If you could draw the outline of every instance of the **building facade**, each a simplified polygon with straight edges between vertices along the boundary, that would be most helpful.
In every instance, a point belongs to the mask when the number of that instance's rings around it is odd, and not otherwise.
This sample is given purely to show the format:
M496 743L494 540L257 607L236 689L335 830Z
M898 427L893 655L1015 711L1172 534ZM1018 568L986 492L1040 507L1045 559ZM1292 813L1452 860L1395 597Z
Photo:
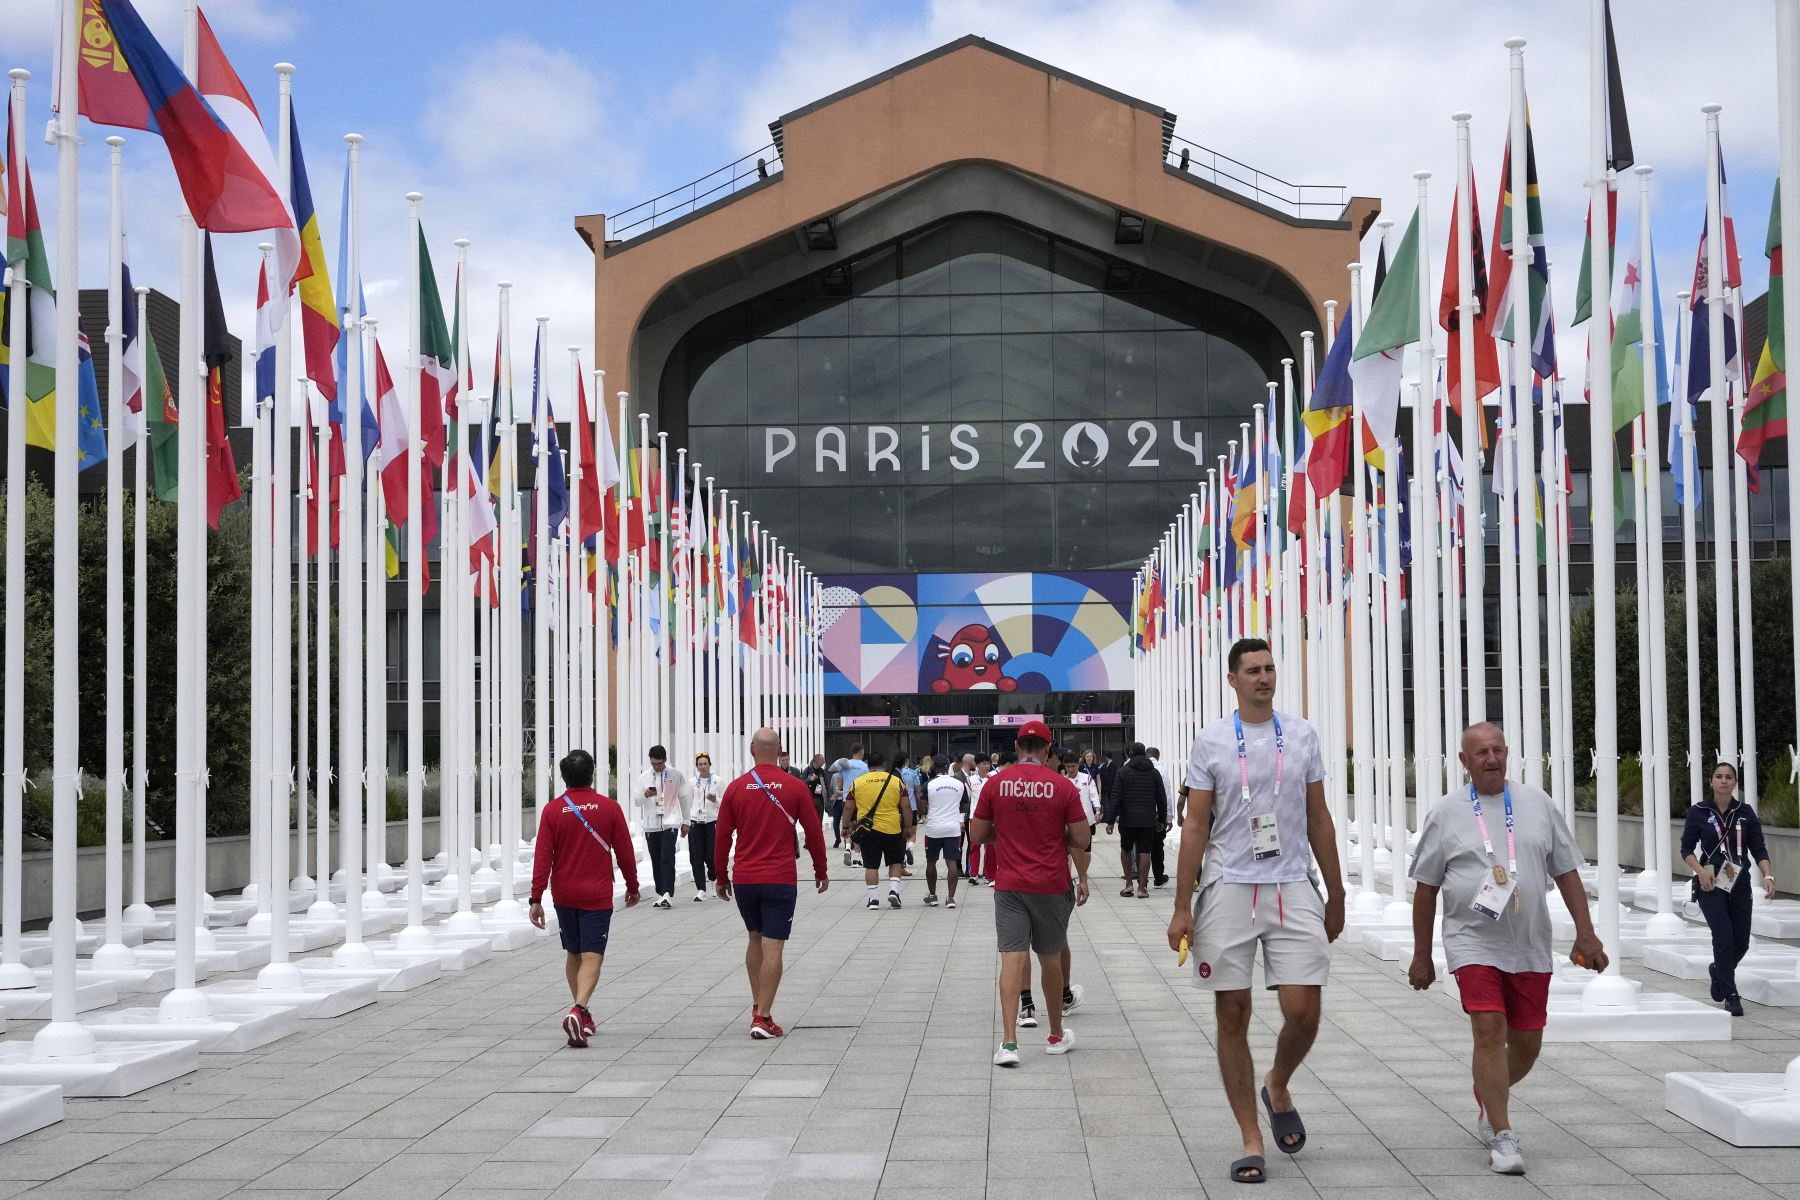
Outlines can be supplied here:
M1347 299L1346 271L1380 205L1337 188L1293 185L1176 136L1175 114L970 36L773 121L771 145L690 185L620 214L579 217L575 226L595 254L596 353L617 388L827 582L828 731L834 749L859 740L916 752L1003 749L1024 717L1043 714L1070 744L1113 746L1130 734L1130 575L1175 512L1302 351L1302 334L1324 328L1326 301Z

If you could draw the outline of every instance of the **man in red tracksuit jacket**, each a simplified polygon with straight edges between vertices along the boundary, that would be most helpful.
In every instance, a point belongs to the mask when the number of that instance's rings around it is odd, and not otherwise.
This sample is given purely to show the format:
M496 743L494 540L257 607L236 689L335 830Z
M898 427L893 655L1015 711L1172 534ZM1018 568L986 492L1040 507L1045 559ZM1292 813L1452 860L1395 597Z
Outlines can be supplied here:
M629 829L618 802L593 790L595 759L587 751L575 750L561 760L560 771L568 790L538 816L529 917L540 930L546 924L542 898L551 884L562 944L566 954L566 976L574 1003L561 1022L570 1047L584 1048L597 1028L588 1007L600 974L612 919L615 863L625 877L627 908L639 901L637 866Z
M751 741L753 769L729 783L722 797L716 825L715 872L720 899L735 899L748 932L746 967L753 997L750 1037L757 1039L781 1038L785 1031L772 1020L772 1005L781 980L783 947L790 932L798 894L794 833L796 825L803 829L812 861L817 893L827 891L828 881L821 821L805 782L779 767L780 736L768 727L756 730Z

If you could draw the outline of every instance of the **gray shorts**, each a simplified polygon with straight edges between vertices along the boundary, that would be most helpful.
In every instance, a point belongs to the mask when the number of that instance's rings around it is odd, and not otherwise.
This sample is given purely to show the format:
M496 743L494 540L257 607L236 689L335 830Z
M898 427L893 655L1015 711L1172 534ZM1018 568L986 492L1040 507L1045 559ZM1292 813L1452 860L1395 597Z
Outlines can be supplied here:
M1065 892L1048 894L1020 892L996 889L994 893L994 909L999 953L1032 951L1041 954L1060 953L1067 944L1067 929L1074 907L1073 888Z
M1309 881L1262 885L1216 881L1203 888L1195 898L1195 932L1191 943L1193 982L1198 989L1215 992L1250 989L1257 946L1261 946L1265 988L1293 985L1324 986L1329 976L1330 950L1325 933L1323 900Z

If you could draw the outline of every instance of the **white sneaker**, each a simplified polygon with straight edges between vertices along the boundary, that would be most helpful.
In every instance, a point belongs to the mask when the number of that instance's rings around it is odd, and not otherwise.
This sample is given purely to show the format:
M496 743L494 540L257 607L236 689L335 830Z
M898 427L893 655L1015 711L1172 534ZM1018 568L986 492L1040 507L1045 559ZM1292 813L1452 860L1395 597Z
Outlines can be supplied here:
M1072 1031L1065 1027L1061 1036L1053 1040L1047 1039L1045 1047L1045 1053L1052 1055L1066 1054L1073 1049L1074 1040Z
M871 910L877 910L881 907L878 899L873 898L869 898L866 903L866 909Z
M697 891L692 899L694 903L705 902L706 896L703 891Z
M1080 1007L1083 1001L1086 989L1081 984L1072 984L1068 990L1069 994L1064 997L1062 1008L1065 1015Z
M996 1051L993 1057L994 1066L1009 1067L1017 1067L1020 1062L1020 1057L1015 1045L1010 1043L1003 1043Z
M1023 1028L1035 1028L1038 1023L1034 1005L1021 1004L1016 1021L1017 1026Z
M945 907L949 909L955 909L958 907L954 898L950 898L945 902Z
M1523 1175L1526 1170L1519 1137L1514 1131L1508 1129L1496 1132L1490 1144L1489 1166L1494 1173Z
M1478 1111L1477 1136L1483 1144L1491 1146L1496 1132L1488 1118L1484 1107Z
M657 906L666 910L672 908L671 897L664 895L659 898Z

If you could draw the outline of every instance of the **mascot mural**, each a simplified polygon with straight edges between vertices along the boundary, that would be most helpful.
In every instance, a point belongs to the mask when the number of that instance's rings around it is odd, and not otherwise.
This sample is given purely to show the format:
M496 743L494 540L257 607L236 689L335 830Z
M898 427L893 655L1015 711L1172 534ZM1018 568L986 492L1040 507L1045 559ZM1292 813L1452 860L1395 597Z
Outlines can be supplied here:
M831 694L1009 692L1034 693L1081 690L1122 690L1130 688L1129 602L1132 576L1126 572L842 576L826 579L823 611L826 688Z

